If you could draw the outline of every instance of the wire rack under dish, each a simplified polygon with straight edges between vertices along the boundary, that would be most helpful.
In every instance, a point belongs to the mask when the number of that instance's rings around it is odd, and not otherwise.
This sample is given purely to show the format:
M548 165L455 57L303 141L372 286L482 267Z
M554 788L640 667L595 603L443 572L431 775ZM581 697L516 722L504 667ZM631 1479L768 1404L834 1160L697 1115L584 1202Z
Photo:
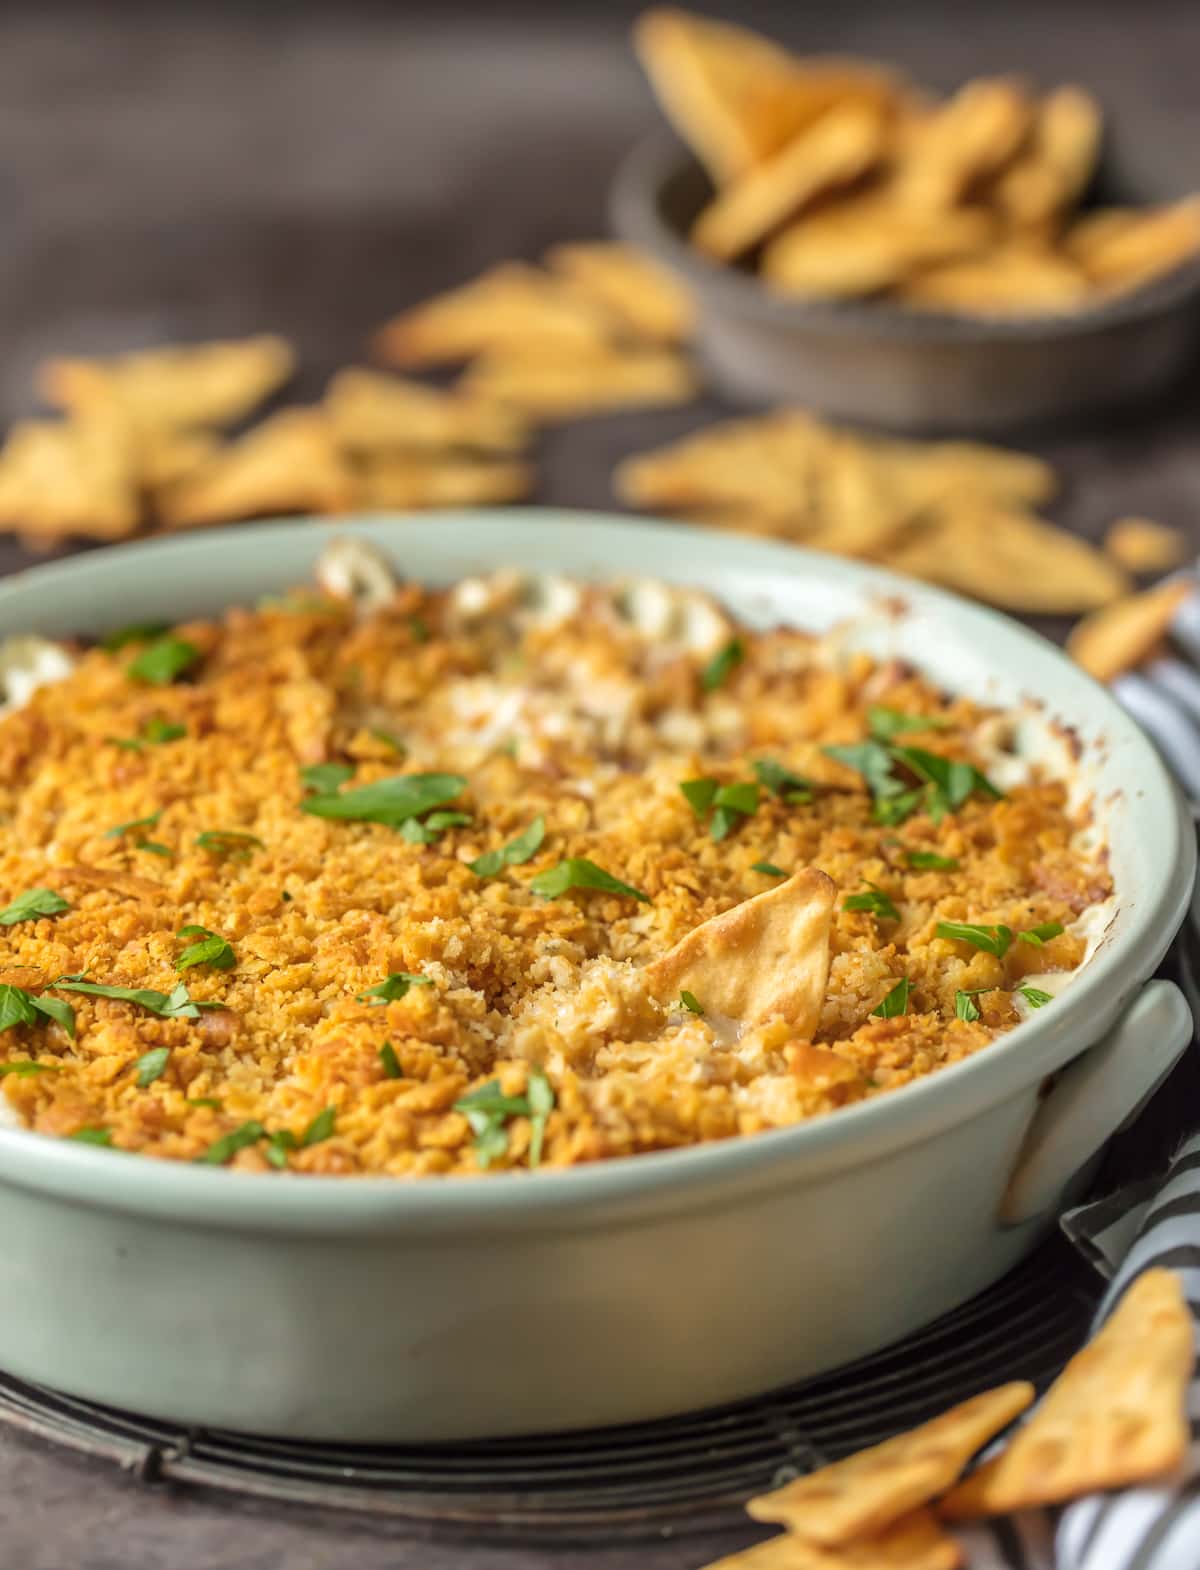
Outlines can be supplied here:
M424 1448L319 1445L205 1430L190 1431L67 1396L0 1374L0 1422L119 1465L149 1484L170 1481L322 1509L405 1519L463 1534L582 1541L710 1530L739 1520L741 1501L769 1484L889 1436L992 1384L1022 1376L1044 1386L1081 1342L1102 1284L1065 1243L1055 1237L993 1287L900 1344L841 1370L736 1406L660 1422L594 1432Z

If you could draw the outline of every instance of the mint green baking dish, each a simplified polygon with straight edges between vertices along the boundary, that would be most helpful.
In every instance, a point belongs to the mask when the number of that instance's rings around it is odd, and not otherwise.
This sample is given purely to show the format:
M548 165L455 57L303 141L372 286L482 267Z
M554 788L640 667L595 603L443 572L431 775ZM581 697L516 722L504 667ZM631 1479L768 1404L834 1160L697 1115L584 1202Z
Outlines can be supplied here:
M430 517L277 523L127 545L45 566L0 583L0 633L95 634L127 622L210 613L307 580L330 537L348 532L381 548L401 575L439 582L504 566L606 579L635 573L711 590L753 624L847 625L849 643L911 660L948 688L1072 727L1080 771L1103 817L1119 900L1097 952L1059 999L977 1057L873 1102L767 1135L557 1172L412 1182L263 1176L141 1160L17 1130L0 1130L0 1362L18 1376L179 1422L340 1441L438 1441L631 1422L740 1398L832 1367L900 1337L975 1293L1027 1253L1086 1178L1106 1137L1137 1107L1191 1037L1191 1017L1177 989L1150 979L1185 914L1195 863L1193 826L1152 746L1110 697L1047 643L1007 619L881 571L770 543L579 513L527 510Z

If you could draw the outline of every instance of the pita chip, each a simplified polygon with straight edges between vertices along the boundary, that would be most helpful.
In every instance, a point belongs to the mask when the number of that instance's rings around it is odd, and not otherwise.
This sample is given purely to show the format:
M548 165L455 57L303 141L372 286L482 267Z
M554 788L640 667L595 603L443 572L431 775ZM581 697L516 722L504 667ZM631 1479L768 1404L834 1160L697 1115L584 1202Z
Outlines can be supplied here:
M407 379L353 367L336 373L325 392L324 408L337 442L350 451L367 453L410 448L463 448L502 452L519 451L529 441L529 426L516 411L480 399L444 392Z
M678 343L690 337L694 326L695 308L690 294L664 269L634 248L611 242L562 244L548 250L545 260L552 271L565 279L578 293L591 298L635 337L668 344Z
M443 454L425 455L396 453L380 455L365 463L358 476L359 500L365 507L381 509L417 509L513 502L529 496L535 478L532 466L516 460L456 457Z
M1047 94L1037 108L1028 144L1009 167L1000 174L988 195L1013 224L1029 227L1050 223L1075 204L1086 189L1095 170L1103 128L1102 113L1093 95L1078 87L1064 85Z
M751 1027L778 1016L802 1036L810 1036L816 1028L828 980L830 930L837 894L835 883L815 868L806 868L771 890L750 899L697 926L663 956L644 967L643 976L652 995L667 1003L686 989L700 1000L706 1012Z
M1182 530L1143 517L1126 517L1115 521L1106 533L1103 544L1107 554L1127 571L1139 576L1169 572L1186 560L1190 550L1188 538Z
M482 355L467 368L458 384L463 394L518 410L536 420L550 422L627 408L665 406L688 402L699 396L700 386L694 371L686 358L667 348L620 348L603 346L575 351L530 352L500 351Z
M880 1533L836 1548L825 1547L793 1534L780 1535L745 1551L720 1560L707 1570L957 1570L963 1562L962 1547L939 1526L929 1510L917 1510Z
M966 1520L1058 1503L1095 1491L1119 1488L1171 1474L1182 1463L1191 1440L1185 1398L1195 1359L1193 1320L1178 1277L1167 1269L1151 1269L1140 1276L1127 1290L1107 1323L1067 1365L1032 1415L1000 1454L986 1461L941 1502L940 1513L947 1520Z
M293 373L294 355L288 343L277 337L265 335L241 340L156 348L108 359L57 359L47 362L39 372L39 389L50 404L77 412L114 405L123 410L137 430L167 427L218 426L241 419L280 387Z
M1166 638L1176 611L1196 591L1195 579L1187 577L1164 583L1142 593L1122 598L1084 618L1072 631L1067 641L1067 651L1075 661L1098 680L1108 682L1150 658Z
M120 418L91 416L63 421L22 421L12 427L0 453L0 527L17 530L26 538L46 543L70 535L105 540L120 539L136 531L140 517L133 435Z
M753 1519L779 1523L806 1539L830 1548L878 1533L951 1488L975 1453L1031 1404L1035 1388L1027 1382L1014 1382L969 1399L914 1429L813 1472L749 1502L746 1508Z

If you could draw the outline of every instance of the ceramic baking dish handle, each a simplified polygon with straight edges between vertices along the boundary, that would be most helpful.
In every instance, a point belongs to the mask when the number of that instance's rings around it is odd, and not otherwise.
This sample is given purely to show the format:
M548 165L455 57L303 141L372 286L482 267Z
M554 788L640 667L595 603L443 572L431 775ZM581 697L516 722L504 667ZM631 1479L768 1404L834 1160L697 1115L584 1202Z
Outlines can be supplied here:
M1057 1202L1068 1181L1102 1144L1136 1112L1171 1069L1193 1037L1193 1020L1181 990L1169 980L1149 981L1104 1039L1068 1068L1043 1101L1028 1132L1001 1205L1000 1222L1007 1227L1032 1219Z

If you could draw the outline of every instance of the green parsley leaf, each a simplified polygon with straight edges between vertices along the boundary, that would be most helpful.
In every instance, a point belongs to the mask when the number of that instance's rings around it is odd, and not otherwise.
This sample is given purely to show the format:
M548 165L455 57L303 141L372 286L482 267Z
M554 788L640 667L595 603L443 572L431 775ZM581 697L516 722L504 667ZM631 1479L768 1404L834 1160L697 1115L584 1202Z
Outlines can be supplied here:
M650 903L649 896L615 877L586 858L569 858L535 876L528 885L534 894L544 898L557 898L572 889L593 889L625 896L644 903Z
M300 770L300 777L303 785L307 791L322 794L334 792L354 775L355 770L353 765L340 762L326 762L306 766Z
M385 1041L379 1050L379 1056L383 1067L385 1078L396 1079L403 1077L401 1066L391 1041Z
M136 1067L137 1071L136 1084L138 1088L145 1088L161 1077L166 1068L170 1055L170 1047L161 1047L148 1051L137 1060Z
M155 715L143 725L140 739L151 745L162 745L187 736L187 725L168 721L160 715Z
M15 1060L5 1063L0 1063L0 1076L12 1075L22 1077L48 1072L57 1072L60 1066L56 1064L46 1064L31 1060Z
M423 617L414 613L408 617L409 630L415 642L423 644L429 641L431 634L427 623Z
M193 1107L220 1110L223 1104L220 1099L211 1097L198 1097L194 1098L185 1098L185 1104Z
M1019 940L1037 947L1043 946L1045 942L1062 934L1065 930L1062 924L1057 922L1047 922L1018 934Z
M920 805L925 793L924 789L912 789L887 797L877 797L873 803L872 814L874 821L884 825L893 826L903 823Z
M388 975L384 980L355 997L357 1001L367 1002L369 1006L380 1006L404 998L414 985L433 986L432 980L419 974L396 972Z
M925 731L944 728L947 723L942 717L912 714L884 706L877 705L869 707L867 715L868 727L871 736L886 742L898 734L910 731Z
M202 1009L222 1009L223 1004L193 1000L189 995L185 984L180 982L169 995L150 989L134 989L89 983L72 977L61 977L50 984L55 989L129 1002L163 1018L198 1018Z
M296 1137L289 1129L277 1130L269 1136L268 1143L264 1152L264 1157L270 1164L278 1169L285 1169L288 1164L288 1152L296 1148Z
M718 789L718 782L710 778L701 778L678 782L680 790L691 807L694 814L698 819L702 819L712 806Z
M335 793L310 796L301 802L301 811L326 818L375 822L396 828L407 819L418 817L456 798L467 786L466 778L455 774L429 773L392 776L369 784Z
M971 794L977 792L1000 800L1003 794L974 766L960 760L952 760L919 748L909 747L892 748L894 757L929 785L927 809L936 823L948 812L962 806Z
M315 1116L304 1131L300 1138L300 1146L309 1147L330 1138L335 1133L336 1107L328 1106Z
M905 853L908 866L916 870L957 870L960 864L956 858L942 856L933 852L909 850Z
M264 842L254 834L245 831L233 830L208 830L200 833L194 842L197 847L218 855L235 856L244 859L250 857L253 848L265 849Z
M148 644L127 667L127 674L135 679L159 686L168 685L191 668L200 658L200 650L188 641L171 636L164 636Z
M772 759L761 759L754 762L752 766L759 783L773 795L790 804L802 804L813 800L813 788L809 782Z
M976 988L955 991L955 1007L956 1017L967 1022L977 1021L980 1017L980 1010L974 1001L974 997L993 988Z
M786 877L790 875L783 869L768 861L760 861L752 864L751 870L771 877Z
M11 926L21 922L57 915L69 909L69 902L56 892L47 888L40 887L23 892L9 905L0 912L0 926Z
M395 734L389 730L378 728L372 728L369 732L370 736L389 748L398 755L402 757L406 754L407 748L404 742Z
M8 1029L15 1025L40 1023L42 1017L50 1018L60 1025L71 1038L75 1037L75 1021L73 1009L61 1000L34 994L24 989L6 984L0 986L0 1030Z
M102 1147L111 1147L113 1138L112 1130L101 1126L85 1126L64 1137L70 1140Z
M1025 1000L1031 1008L1037 1009L1042 1007L1053 1000L1053 995L1042 990L1029 986L1021 986L1016 989Z
M745 650L741 640L735 637L728 642L710 660L702 670L700 678L702 688L706 692L712 692L721 686L732 672L743 661Z
M907 978L902 978L896 983L871 1012L874 1017L890 1018L904 1015L907 1011L911 985Z
M867 911L880 919L891 920L900 920L900 913L889 895L868 880L867 891L847 896L843 902L843 909L849 911Z
M683 989L680 994L680 1002L686 1010L697 1015L703 1015L705 1011L692 992Z
M756 812L759 805L759 786L749 782L738 782L719 787L714 798L714 806L718 809L726 809L745 816Z
M1011 929L1003 924L992 926L943 921L938 923L935 929L935 937L965 942L998 958L1003 958L1011 944L1013 937Z
M150 815L134 820L130 820L116 825L105 831L105 837L114 838L119 838L131 830L155 826L163 814L161 809Z
M444 831L451 827L469 824L473 821L471 814L457 811L439 810L427 815L423 820L412 818L404 820L398 828L402 837L411 843L428 845L436 842Z
M208 964L219 970L230 970L236 962L236 956L232 947L224 937L202 926L188 925L178 930L177 937L195 937L201 940L188 946L176 959L175 968L179 971L201 964Z
M497 849L486 852L468 864L471 871L481 878L494 876L506 866L520 865L530 861L540 848L545 838L545 823L543 815L538 815L521 834L507 844Z
M230 1161L236 1153L266 1137L266 1131L262 1123L256 1120L249 1120L236 1129L213 1142L205 1153L195 1159L198 1164L222 1165Z
M140 839L134 843L136 849L170 859L174 853L171 848L160 842L144 839Z
M825 754L861 774L871 794L878 801L899 795L903 790L902 782L894 776L892 752L878 741L870 740L851 745L827 746L822 749Z
M130 624L115 630L100 640L99 647L107 652L116 652L134 642L147 642L159 638L170 630L168 623L158 622Z
M528 1071L526 1095L531 1126L528 1164L531 1170L540 1165L547 1119L555 1104L554 1092L544 1071L538 1065L531 1065Z

